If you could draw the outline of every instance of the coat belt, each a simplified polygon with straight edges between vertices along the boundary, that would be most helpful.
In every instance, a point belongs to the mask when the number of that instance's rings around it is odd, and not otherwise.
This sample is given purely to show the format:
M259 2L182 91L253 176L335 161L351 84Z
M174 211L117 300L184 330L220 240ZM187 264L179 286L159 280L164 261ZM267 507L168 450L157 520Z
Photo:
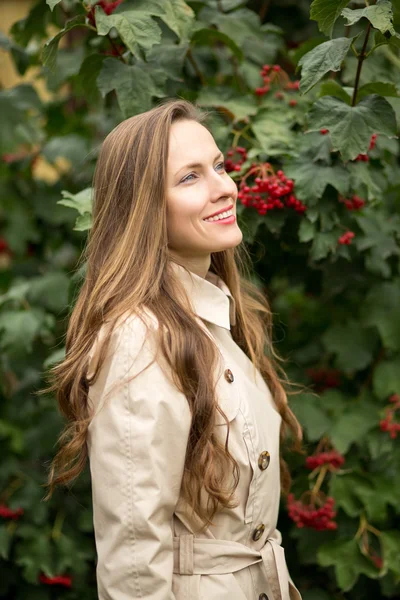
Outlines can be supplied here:
M289 589L289 576L285 560L284 549L272 537L267 539L262 549L258 551L238 542L216 539L194 537L193 534L183 534L174 538L174 573L182 575L201 575L233 573L251 565L262 562L266 572L267 579L270 585L273 596L270 600L290 600Z

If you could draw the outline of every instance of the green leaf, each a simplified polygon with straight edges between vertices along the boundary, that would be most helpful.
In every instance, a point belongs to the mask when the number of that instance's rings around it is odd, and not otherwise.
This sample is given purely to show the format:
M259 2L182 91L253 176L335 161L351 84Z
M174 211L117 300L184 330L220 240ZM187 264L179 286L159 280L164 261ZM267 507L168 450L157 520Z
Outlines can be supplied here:
M9 439L9 446L13 453L19 454L23 451L25 446L24 439L24 433L22 429L4 420L0 420L0 439Z
M105 56L100 54L90 54L82 62L78 75L79 84L81 84L85 99L90 104L94 104L100 96L97 86L97 78L101 70Z
M391 531L382 531L380 539L382 545L383 553L383 569L392 571L400 578L400 563L399 559L400 553L400 532L396 530Z
M311 394L302 393L295 397L291 401L291 407L296 416L304 428L306 432L308 440L312 442L318 440L329 431L332 424L331 420L323 409L323 403L321 399Z
M396 87L395 83L379 82L372 82L362 86L358 89L357 98L358 101L367 96L373 94L377 94L381 96L392 97L400 97Z
M324 232L317 232L314 238L310 254L312 260L317 261L327 257L329 253L335 253L338 245L339 232L336 228L334 231Z
M314 104L309 113L309 131L315 131L325 128L329 129L334 151L340 151L344 160L353 160L361 153L367 153L372 133L380 133L389 137L395 137L397 132L396 118L394 111L388 101L375 94L364 98L355 106L350 106L337 98L330 96L326 96L320 99Z
M107 35L112 27L116 28L121 38L133 54L137 54L140 47L147 51L155 44L159 44L161 40L161 29L153 17L158 17L184 42L188 41L194 25L194 11L182 0L129 0L119 5L117 9L110 15L106 15L100 6L96 6L95 11L96 24L99 35Z
M50 311L57 313L66 309L68 302L69 279L65 273L61 272L50 272L38 277L30 279L31 284L29 289L28 298L31 302L40 304Z
M363 214L359 214L354 216L357 223L365 235L357 237L356 244L358 250L363 251L368 249L376 251L382 259L386 259L393 255L397 257L400 253L400 249L396 241L396 235L400 235L400 217L396 214L392 214L389 218L383 210L374 210L373 212L366 210Z
M146 62L149 63L152 69L161 69L171 81L184 82L184 76L182 71L186 56L189 48L189 44L170 44L164 43L159 45L154 45L151 50L146 53Z
M292 130L292 125L285 111L267 110L262 109L256 116L252 124L252 128L255 136L263 151L269 156L279 155L286 152L290 149L294 148L295 142L295 136Z
M320 31L331 37L334 24L344 8L349 4L350 0L313 0L310 9L310 19L317 21L318 25Z
M347 453L352 443L361 442L366 434L377 426L379 422L379 406L372 402L362 401L358 401L350 403L345 412L335 422L330 431L330 437L335 447L342 453Z
M314 237L316 232L316 228L314 223L310 222L307 218L305 218L301 221L299 229L299 240L304 243L304 242L308 242L312 240Z
M124 10L123 12L106 15L100 5L97 5L95 9L95 17L98 35L106 36L114 26L119 34L122 40L130 51L135 55L139 53L139 46L146 50L151 49L154 44L160 44L162 32L160 28L152 18L150 14L145 14L137 10Z
M162 98L165 93L160 81L159 72L153 69L147 71L138 64L131 66L127 65L116 59L112 58L108 58L104 60L102 68L97 80L98 87L103 97L110 91L115 90L117 95L119 106L125 118L152 109L152 97ZM166 75L164 72L162 83L165 83Z
M51 353L46 359L43 364L43 368L47 369L51 367L65 358L65 346Z
M373 477L353 472L355 473L336 474L331 480L329 490L330 494L335 498L337 505L343 509L349 516L355 518L365 512L368 520L377 523L383 523L387 518L388 511L387 509L388 505L397 508L398 502L399 486L394 486L393 482L390 478L374 474Z
M339 98L345 102L350 105L351 103L351 97L337 81L331 79L327 79L321 83L318 93L318 97L327 96L333 96Z
M44 315L42 310L36 309L21 311L5 311L0 314L0 345L3 349L8 351L9 349L19 351L32 352L32 347L34 339L38 336L43 323Z
M370 51L370 53L380 46L384 45L388 45L392 47L397 50L400 48L400 35L397 31L392 35L388 35L387 31L385 36L380 31L376 31L374 37L374 47Z
M196 31L191 40L191 45L207 46L212 47L214 44L214 42L221 42L226 45L239 60L242 61L244 57L243 53L241 49L232 38L222 32L215 29L207 28L203 28Z
M79 213L81 215L92 212L92 200L93 188L86 188L76 194L73 194L65 190L62 190L63 201L62 199L56 203L76 209Z
M203 87L200 92L196 100L197 105L207 107L213 107L220 110L231 118L235 122L236 122L257 114L257 104L255 98L249 95L235 95L231 89L221 87L217 88L211 87Z
M300 91L304 94L314 87L318 82L327 72L332 71L336 72L340 70L343 61L348 52L354 38L341 37L325 42L316 47L305 55L299 60L298 65L302 67L302 74L300 84Z
M361 316L363 325L368 327L373 326L377 327L383 343L384 347L390 350L396 351L400 350L400 280L397 278L390 282L385 282L377 284L370 289L365 299L361 308Z
M62 157L66 158L71 163L74 168L80 167L84 162L87 157L89 149L88 140L77 133L73 133L63 136L54 136L43 146L42 151L43 155L49 163L55 163L58 157Z
M335 322L322 336L322 341L327 351L336 355L336 365L338 369L350 374L357 370L361 370L367 367L372 360L377 344L377 335L374 330L361 328L358 321L354 320L350 320L342 324Z
M56 59L59 41L67 32L76 27L89 27L85 22L85 15L77 15L66 23L64 28L56 35L47 42L43 47L41 59L44 66L47 66L50 71L54 71L56 66Z
M49 6L51 11L53 11L54 7L62 1L63 0L46 0L46 4Z
M316 205L318 199L322 197L327 186L330 185L344 195L349 191L350 175L343 165L337 163L331 166L311 161L306 156L301 156L292 160L286 164L285 172L289 178L294 179L296 196L300 199L306 201L308 206L312 206Z
M41 40L48 35L46 30L51 13L49 12L46 4L42 0L38 0L32 7L26 17L15 22L10 29L10 33L15 41L19 44L24 47L28 45L32 38Z
M288 54L292 61L296 66L296 72L298 69L298 62L301 58L303 56L314 48L319 45L325 41L325 37L320 36L314 37L309 39L302 43L297 47L289 50Z
M374 392L379 399L387 399L392 394L400 392L400 356L398 355L392 359L380 362L375 368L373 374L373 386Z
M41 532L37 531L37 536L31 539L25 540L17 545L16 558L15 563L22 568L23 575L26 580L33 585L37 584L38 575L42 571L48 576L56 576L53 566L54 558L54 549L51 543L51 539L46 532Z
M347 21L347 25L350 26L358 22L363 17L367 18L375 29L378 29L383 35L388 31L391 35L395 35L395 30L393 26L393 12L392 3L388 0L378 0L377 4L359 9L345 9L340 13Z
M361 574L374 579L378 578L379 573L371 561L361 554L357 540L353 539L351 540L337 540L323 544L317 551L318 562L320 566L324 567L333 566L335 569L335 574L339 588L344 591L349 591L354 585Z
M76 221L75 226L73 229L77 231L86 231L90 229L91 229L92 223L92 215L88 213L84 213L86 214L77 217Z

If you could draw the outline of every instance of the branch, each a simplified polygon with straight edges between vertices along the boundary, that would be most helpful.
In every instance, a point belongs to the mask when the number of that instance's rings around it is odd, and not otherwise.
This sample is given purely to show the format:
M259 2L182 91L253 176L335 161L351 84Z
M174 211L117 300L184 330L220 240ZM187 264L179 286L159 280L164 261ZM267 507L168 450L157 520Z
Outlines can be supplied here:
M371 29L371 24L369 21L362 49L358 57L358 63L356 76L353 94L351 106L355 106L356 102L359 84L360 78L363 62L366 57L366 50Z
M199 78L201 82L202 85L206 87L207 83L202 72L200 70L196 62L195 61L192 53L191 48L189 48L186 55L194 70L196 74Z

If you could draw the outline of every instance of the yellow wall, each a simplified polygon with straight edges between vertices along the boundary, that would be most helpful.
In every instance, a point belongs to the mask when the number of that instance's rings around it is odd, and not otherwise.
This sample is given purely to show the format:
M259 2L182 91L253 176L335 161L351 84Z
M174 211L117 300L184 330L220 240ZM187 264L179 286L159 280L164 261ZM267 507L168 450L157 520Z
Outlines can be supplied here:
M0 49L0 89L9 88L23 82L32 82L42 100L47 100L51 97L42 79L36 79L39 69L35 68L29 69L27 73L22 77L15 68L12 58L8 52ZM0 0L0 31L9 37L9 31L12 25L17 21L25 17L34 3L34 0ZM55 32L49 32L49 39ZM42 0L43 4L46 1Z

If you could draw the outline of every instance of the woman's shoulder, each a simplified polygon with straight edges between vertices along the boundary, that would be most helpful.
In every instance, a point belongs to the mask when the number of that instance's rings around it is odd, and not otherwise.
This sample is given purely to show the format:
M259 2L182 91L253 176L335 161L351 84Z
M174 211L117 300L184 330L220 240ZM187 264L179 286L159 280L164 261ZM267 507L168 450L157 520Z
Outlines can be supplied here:
M159 322L155 314L146 306L135 312L129 310L120 315L117 319L113 321L107 320L101 325L94 339L88 358L87 376L89 377L93 374L99 360L102 347L108 341L107 355L111 355L128 349L132 354L137 353L151 340L155 340L155 335L159 327Z

